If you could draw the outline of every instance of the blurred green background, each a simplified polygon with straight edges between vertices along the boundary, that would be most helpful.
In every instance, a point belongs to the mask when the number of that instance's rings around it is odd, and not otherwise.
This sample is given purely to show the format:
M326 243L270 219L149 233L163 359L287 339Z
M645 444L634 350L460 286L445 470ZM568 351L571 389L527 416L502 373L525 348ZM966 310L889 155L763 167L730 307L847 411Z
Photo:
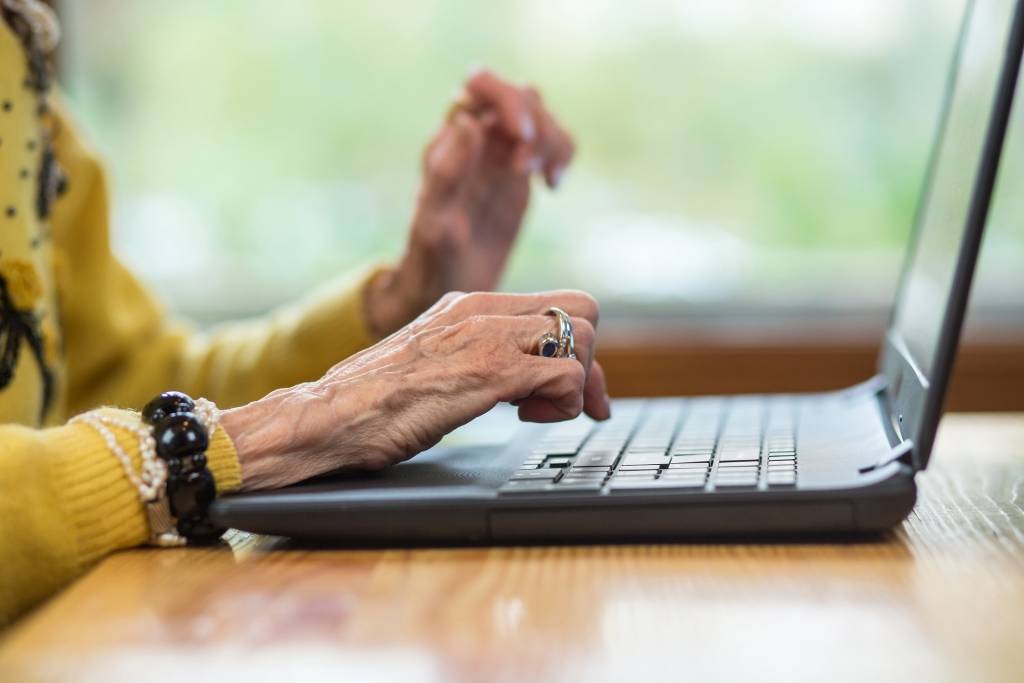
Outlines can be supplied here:
M533 82L578 140L579 155L558 192L538 191L504 287L511 290L580 286L599 296L608 315L667 311L691 315L745 315L752 311L883 310L891 300L934 128L963 2L938 0L840 2L533 0L465 1L201 0L64 3L66 84L75 107L112 167L116 197L116 243L121 253L176 309L205 320L262 312L325 279L399 254L416 192L420 153L470 66L483 63L516 80ZM1003 276L989 277L990 298L1016 297Z

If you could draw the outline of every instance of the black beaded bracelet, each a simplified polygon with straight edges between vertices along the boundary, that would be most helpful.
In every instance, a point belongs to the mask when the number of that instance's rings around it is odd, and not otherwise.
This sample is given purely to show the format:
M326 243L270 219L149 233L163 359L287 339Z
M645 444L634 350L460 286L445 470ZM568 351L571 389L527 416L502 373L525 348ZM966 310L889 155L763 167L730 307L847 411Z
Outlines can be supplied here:
M142 420L152 426L157 456L165 462L168 470L166 493L178 533L192 544L215 544L226 530L213 525L208 518L208 508L216 496L216 484L213 476L207 467L206 451L209 444L209 435L206 427L196 414L196 403L182 392L170 391L161 394L149 402L142 411Z

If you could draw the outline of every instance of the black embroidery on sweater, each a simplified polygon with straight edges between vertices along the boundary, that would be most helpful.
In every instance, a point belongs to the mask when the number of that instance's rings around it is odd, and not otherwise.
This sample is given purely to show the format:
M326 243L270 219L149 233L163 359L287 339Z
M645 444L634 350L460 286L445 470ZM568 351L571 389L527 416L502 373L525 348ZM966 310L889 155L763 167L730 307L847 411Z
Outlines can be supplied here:
M20 13L5 6L0 9L4 19L18 38L24 47L28 63L28 75L23 85L42 96L48 91L52 82L52 64L48 56L36 48L36 42L33 35L32 24ZM46 105L41 103L42 108Z
M0 390L5 389L13 379L23 341L27 343L36 360L41 374L43 393L40 417L40 422L48 411L54 398L55 378L52 370L46 365L43 338L40 328L40 318L32 311L21 311L16 309L9 294L6 280L0 276Z

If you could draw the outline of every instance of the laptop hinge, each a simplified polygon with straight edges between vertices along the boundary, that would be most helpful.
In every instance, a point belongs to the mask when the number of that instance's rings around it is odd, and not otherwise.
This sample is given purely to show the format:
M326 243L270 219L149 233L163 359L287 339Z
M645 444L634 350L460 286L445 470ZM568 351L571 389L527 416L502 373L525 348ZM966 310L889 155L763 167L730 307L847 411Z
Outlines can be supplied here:
M913 454L913 440L906 439L894 447L886 454L881 457L877 462L870 466L860 469L861 473L864 473L881 468L895 461L898 461L912 469L916 469Z

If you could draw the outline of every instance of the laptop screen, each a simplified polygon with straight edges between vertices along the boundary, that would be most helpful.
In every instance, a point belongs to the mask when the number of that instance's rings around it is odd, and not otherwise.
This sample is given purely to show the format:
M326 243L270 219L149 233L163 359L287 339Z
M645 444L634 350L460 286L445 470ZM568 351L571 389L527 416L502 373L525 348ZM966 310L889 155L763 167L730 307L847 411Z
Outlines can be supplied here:
M908 351L916 368L928 381L932 381L943 322L950 299L955 269L967 226L969 208L997 90L1015 6L1015 0L974 0L968 3L958 46L958 55L950 78L937 146L933 151L927 186L918 210L916 240L910 254L894 312L892 330Z

